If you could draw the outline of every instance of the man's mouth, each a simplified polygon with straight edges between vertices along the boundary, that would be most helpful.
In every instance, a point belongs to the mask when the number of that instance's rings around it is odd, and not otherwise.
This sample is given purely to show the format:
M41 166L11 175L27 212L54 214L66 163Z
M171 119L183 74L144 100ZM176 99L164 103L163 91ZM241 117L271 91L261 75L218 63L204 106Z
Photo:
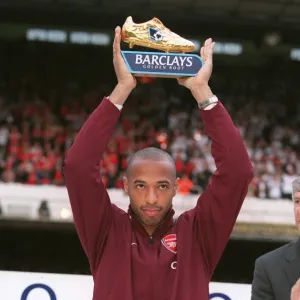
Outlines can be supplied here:
M153 217L159 214L160 210L158 209L142 209L143 213L149 217Z

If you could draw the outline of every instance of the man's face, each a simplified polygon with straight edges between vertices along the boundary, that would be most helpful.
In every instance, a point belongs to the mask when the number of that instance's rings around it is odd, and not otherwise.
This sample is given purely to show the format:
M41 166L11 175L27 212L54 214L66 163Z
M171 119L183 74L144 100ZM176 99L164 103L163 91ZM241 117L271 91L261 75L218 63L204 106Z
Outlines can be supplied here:
M300 191L299 191L295 193L294 194L294 210L295 222L298 229L300 230Z
M172 200L176 193L177 187L176 173L174 171L174 166L167 160L153 161L155 160L137 160L132 163L128 177L124 177L124 186L125 192L129 195L131 207L135 214L139 217L141 222L148 232L153 230L164 218L172 205Z

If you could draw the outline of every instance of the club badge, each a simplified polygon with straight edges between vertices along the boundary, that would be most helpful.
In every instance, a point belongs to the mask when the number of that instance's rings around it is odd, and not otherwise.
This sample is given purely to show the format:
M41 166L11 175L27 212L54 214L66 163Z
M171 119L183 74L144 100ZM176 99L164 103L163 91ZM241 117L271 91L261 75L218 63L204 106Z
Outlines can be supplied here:
M170 234L166 236L161 240L161 241L164 246L170 251L176 254L177 252L177 239L176 234Z

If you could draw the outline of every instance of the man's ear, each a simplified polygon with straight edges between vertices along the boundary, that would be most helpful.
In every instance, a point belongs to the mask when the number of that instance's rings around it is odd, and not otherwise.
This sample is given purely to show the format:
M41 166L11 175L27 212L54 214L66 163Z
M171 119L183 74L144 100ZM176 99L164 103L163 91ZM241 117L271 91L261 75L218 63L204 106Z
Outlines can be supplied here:
M177 179L175 181L174 187L174 191L173 196L175 196L176 195L179 188L179 182L180 178L178 176Z
M128 179L125 175L123 178L123 182L124 190L125 193L128 197Z

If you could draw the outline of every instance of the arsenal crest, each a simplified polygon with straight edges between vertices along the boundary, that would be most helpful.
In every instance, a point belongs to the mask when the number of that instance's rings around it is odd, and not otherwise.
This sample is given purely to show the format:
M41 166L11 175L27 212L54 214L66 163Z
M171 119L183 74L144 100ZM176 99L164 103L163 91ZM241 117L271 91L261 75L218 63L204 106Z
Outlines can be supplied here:
M170 234L166 236L161 240L161 241L164 246L170 251L171 251L171 252L176 254L177 252L177 241L176 234Z

